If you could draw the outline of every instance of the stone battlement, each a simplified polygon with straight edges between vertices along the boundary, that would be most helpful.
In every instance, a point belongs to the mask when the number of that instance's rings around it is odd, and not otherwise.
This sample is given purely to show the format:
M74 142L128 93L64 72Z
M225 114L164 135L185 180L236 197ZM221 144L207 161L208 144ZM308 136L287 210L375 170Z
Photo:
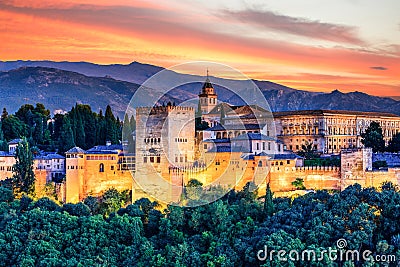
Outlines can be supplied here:
M194 111L194 108L192 107L178 106L157 106L153 107L140 107L136 108L136 112L139 114L144 115L154 115L158 114L174 112L179 111Z
M338 172L340 171L340 167L330 166L315 166L295 167L279 167L273 166L275 167L271 167L271 172L296 172L313 171L332 172Z

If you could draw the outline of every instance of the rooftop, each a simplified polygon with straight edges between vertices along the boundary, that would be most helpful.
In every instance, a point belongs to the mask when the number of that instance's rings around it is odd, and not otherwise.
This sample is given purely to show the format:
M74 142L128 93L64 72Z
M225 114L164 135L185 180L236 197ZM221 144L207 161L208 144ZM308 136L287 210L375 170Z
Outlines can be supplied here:
M246 134L242 134L232 139L235 140L260 140L271 141L275 141L277 140L273 138L260 133L244 133Z
M212 143L230 143L230 139L228 138L225 138L221 139L209 139L203 140L203 142Z
M66 158L56 153L43 153L45 154L40 154L35 157L35 159L43 159L47 160L56 159L64 159Z
M11 144L19 144L20 140L21 141L23 140L19 138L15 139L14 139L8 142L9 146Z
M85 152L86 151L78 147L74 147L65 152L68 153L75 153L84 154Z
M223 125L219 124L217 125L207 129L206 131L215 131L234 130L258 130L262 129L265 125L266 124L241 124L227 125Z

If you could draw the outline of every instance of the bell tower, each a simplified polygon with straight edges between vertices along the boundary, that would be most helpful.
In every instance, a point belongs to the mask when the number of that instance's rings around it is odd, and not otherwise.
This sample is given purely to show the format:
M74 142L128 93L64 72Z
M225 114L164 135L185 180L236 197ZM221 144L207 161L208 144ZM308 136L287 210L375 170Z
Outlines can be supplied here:
M210 83L208 68L207 70L207 77L205 82L202 87L202 89L199 95L199 100L200 108L202 112L202 114L206 114L210 112L217 104L217 94L216 94L212 84Z

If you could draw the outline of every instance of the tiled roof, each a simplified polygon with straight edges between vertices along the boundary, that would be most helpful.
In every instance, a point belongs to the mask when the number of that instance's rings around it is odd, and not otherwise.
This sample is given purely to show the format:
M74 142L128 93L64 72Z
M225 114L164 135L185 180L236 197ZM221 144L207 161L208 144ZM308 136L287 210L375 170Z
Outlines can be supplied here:
M217 125L207 129L206 131L214 131L233 130L258 130L262 129L265 125L266 124L243 124L227 125L223 125L219 124Z
M209 139L203 140L203 142L212 143L230 143L230 139L228 138L225 138L221 139Z
M217 146L207 151L207 153L214 152L220 153L223 152L246 152L242 147L238 147L224 146Z
M87 152L98 151L106 151L119 150L123 150L123 148L122 144L114 144L112 145L99 145L91 148L87 150Z
M280 160L283 159L281 160L288 159L299 159L303 158L298 155L293 153L289 153L291 154L277 154L271 155L272 159Z
M44 154L40 154L35 157L35 159L46 159L44 160L51 159L64 159L66 158L56 153L46 153Z
M17 144L21 141L23 140L21 139L17 138L19 139L14 139L8 142L8 144Z
M260 133L244 133L246 134L242 134L232 139L235 140L262 140L271 141L275 141L277 140L273 138Z
M95 151L91 151L87 150L85 154L117 154L120 152L113 150L105 150Z
M84 154L85 152L86 151L78 147L74 147L72 148L65 153L77 153Z
M224 102L217 105L208 113L206 114L213 114L220 115L221 113L221 108L223 108L225 113L225 114L232 110L234 110L239 108L242 106L232 106L227 103Z
M0 151L0 156L5 157L14 157L14 155L9 153L8 151Z
M241 114L253 114L253 113L258 111L259 112L267 113L271 112L257 105L244 105L239 108L235 109L235 110L228 113L230 115Z

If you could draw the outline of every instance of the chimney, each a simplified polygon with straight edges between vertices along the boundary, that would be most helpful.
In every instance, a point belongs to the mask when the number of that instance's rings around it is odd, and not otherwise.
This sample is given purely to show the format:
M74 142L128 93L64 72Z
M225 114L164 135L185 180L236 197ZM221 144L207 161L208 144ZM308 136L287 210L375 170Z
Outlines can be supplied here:
M111 145L111 141L106 141L106 146L110 146Z

